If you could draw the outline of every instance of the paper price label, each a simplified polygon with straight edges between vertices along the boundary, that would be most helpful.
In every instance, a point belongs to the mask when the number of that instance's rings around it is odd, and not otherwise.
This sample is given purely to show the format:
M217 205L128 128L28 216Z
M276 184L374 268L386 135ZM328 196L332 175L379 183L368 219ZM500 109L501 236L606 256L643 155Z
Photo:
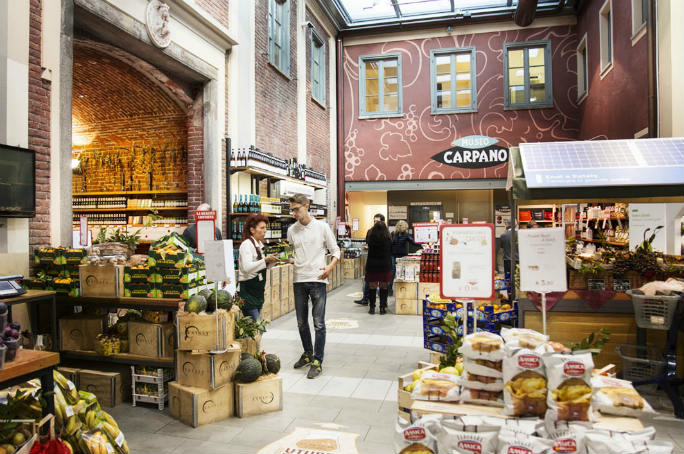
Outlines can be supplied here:
M75 413L74 412L73 407L69 406L68 405L65 409L65 413L67 417L70 417L74 416Z
M115 442L120 448L125 440L124 436L122 432L121 431L117 437L116 437Z
M107 453L114 453L115 451L112 445L108 442L107 443L106 441L105 446Z
M652 315L650 318L651 323L659 325L664 325L665 323L665 317L663 316L658 316Z
M68 386L69 390L73 390L75 389L75 385L70 381L68 379L67 384L67 388Z

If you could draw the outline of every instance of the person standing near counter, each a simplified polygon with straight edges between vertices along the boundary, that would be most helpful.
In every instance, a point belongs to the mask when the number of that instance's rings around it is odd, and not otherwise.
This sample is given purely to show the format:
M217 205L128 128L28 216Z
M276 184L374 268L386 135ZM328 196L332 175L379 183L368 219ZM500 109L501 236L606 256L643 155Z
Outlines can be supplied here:
M268 225L268 218L260 214L250 214L246 219L242 235L242 242L239 249L238 269L239 273L238 279L239 283L238 295L246 302L241 308L243 315L249 316L255 321L260 320L260 312L264 303L264 294L266 278L266 268L279 260L274 254L265 256L263 252L264 247L263 243Z
M299 360L294 364L294 369L310 365L307 378L312 379L318 377L322 372L322 366L326 337L325 314L327 277L340 258L340 250L329 226L325 223L309 216L309 199L304 194L296 194L289 198L290 211L297 222L290 226L287 233L287 239L294 249L294 280L294 291L295 307L299 332L304 351ZM308 319L309 300L311 300L312 312L315 334L315 342L312 346L311 336ZM331 263L326 266L325 259L327 250L332 256Z

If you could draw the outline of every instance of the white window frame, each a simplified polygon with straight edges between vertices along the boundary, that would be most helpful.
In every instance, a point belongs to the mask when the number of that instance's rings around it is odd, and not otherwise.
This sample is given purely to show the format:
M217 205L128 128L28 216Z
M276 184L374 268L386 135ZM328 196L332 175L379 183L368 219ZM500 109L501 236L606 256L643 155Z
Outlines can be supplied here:
M615 44L614 35L614 17L612 4L612 0L606 0L600 9L598 18L600 42L601 79L603 79L612 69L614 65L614 50Z
M577 48L576 54L577 64L577 99L578 105L587 97L589 90L589 65L588 60L589 52L588 54L587 34L585 33ZM586 86L582 87L586 83Z
M649 0L631 0L632 26L632 46L634 46L640 39L646 35L647 31L648 16L644 17L643 10L650 7ZM646 10L650 12L650 9Z
M267 21L268 25L267 34L267 46L268 60L271 65L284 75L289 78L290 74L290 0L267 0L268 4ZM276 23L280 22L280 35L276 37ZM278 52L278 63L274 58ZM280 49L276 48L280 44Z
M324 108L326 107L326 44L322 37L313 29L311 29L310 41L311 51L310 79L311 95L312 99ZM314 89L317 85L317 90Z
M402 63L401 54L397 53L390 53L386 54L364 55L359 57L358 63L359 71L359 119L399 117L403 116L403 101L402 70ZM397 62L398 109L394 111L366 112L365 79L365 62L370 61L391 60L396 58ZM384 104L384 69L379 75L379 98Z
M435 49L430 51L430 81L431 103L431 114L441 114L468 113L477 112L477 95L476 72L476 51L474 47L461 47L463 48ZM470 79L471 105L464 107L453 106L456 102L456 72L455 63L452 59L450 75L452 78L452 88L451 92L452 106L448 107L437 107L437 83L436 79L437 75L436 60L437 56L453 56L461 54L470 56Z

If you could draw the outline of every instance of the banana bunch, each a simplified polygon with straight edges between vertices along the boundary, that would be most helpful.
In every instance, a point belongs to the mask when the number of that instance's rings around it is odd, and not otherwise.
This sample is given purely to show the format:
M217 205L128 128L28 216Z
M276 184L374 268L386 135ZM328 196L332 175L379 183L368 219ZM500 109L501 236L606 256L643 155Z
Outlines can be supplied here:
M96 396L92 393L85 391L80 390L79 393L79 397L87 403L90 408L94 408L96 411L100 411L100 406Z
M87 453L94 454L107 454L113 452L113 448L109 442L106 436L101 430L95 430L82 435L82 437L87 447Z
M70 405L75 405L80 399L79 394L74 384L60 373L56 370L53 370L53 378L55 382L61 389L67 401Z
M115 447L120 454L131 454L127 444L122 432L117 426L105 421L101 423L101 429L107 436L110 441Z

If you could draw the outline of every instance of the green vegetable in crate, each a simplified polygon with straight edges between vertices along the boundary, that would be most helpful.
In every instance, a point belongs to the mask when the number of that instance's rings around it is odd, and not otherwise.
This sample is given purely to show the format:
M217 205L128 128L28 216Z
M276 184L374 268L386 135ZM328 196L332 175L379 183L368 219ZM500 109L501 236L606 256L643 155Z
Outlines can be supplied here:
M206 310L207 306L207 299L200 295L194 295L188 299L188 300L185 304L185 311L193 313L199 313Z
M207 298L208 305L207 312L213 312L216 308L226 310L230 310L233 304L233 297L228 291L220 289L216 292L213 292L210 297Z
M254 358L248 358L241 361L236 371L235 376L235 381L241 383L250 383L256 381L262 374L262 364L258 359Z
M213 290L208 288L204 288L206 289L201 290L198 294L205 297L207 300L211 297L213 296Z
M281 367L280 360L278 356L274 354L266 354L265 357L266 365L269 373L277 374L279 371Z
M253 356L248 353L244 353L244 351L241 355L240 359L241 361L246 359L253 358Z

